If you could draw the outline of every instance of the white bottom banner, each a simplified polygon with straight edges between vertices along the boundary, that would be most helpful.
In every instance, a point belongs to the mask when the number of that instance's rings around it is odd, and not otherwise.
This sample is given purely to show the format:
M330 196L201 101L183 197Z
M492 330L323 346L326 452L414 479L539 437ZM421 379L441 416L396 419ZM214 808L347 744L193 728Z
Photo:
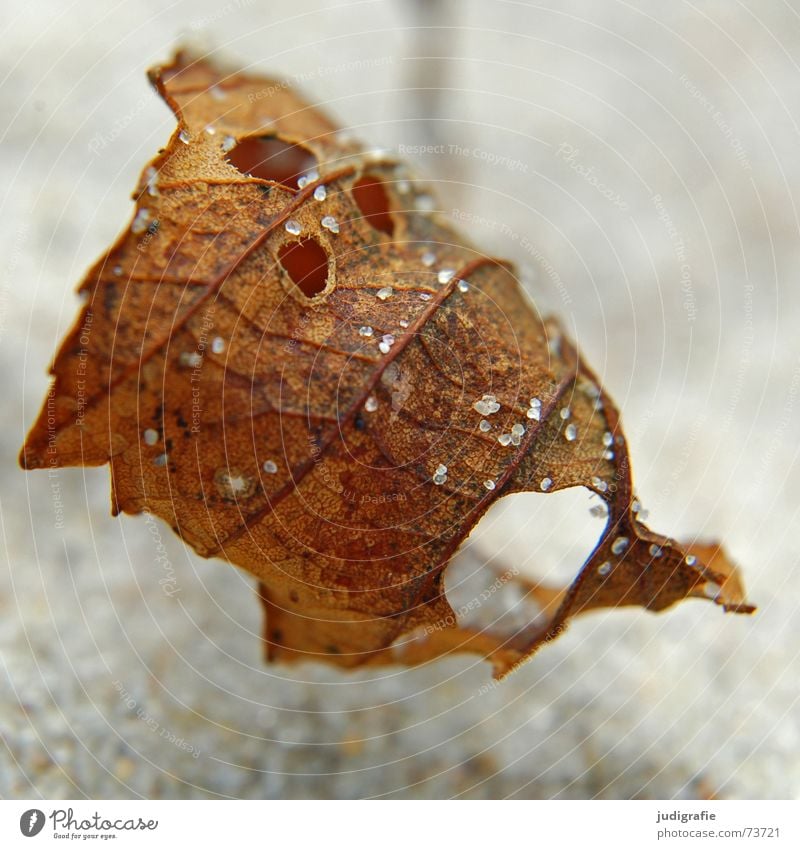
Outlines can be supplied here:
M0 847L96 842L117 845L150 847L205 846L222 844L230 849L253 846L308 847L386 848L433 845L438 839L460 847L487 847L506 840L535 846L549 840L568 846L654 847L667 845L800 847L800 802L768 801L661 802L653 801L499 801L448 803L444 801L92 801L80 800L49 803L39 800L0 802Z

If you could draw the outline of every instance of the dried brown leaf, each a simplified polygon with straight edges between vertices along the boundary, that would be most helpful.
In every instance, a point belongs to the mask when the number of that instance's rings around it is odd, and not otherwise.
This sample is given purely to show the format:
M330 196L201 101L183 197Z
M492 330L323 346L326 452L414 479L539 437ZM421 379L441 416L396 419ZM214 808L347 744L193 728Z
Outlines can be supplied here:
M682 545L649 531L636 516L626 444L615 406L556 323L542 320L519 286L511 266L468 245L431 206L428 192L392 157L366 152L283 84L243 72L230 72L181 52L170 65L151 71L151 80L177 117L179 128L140 178L132 224L89 272L79 289L86 303L53 364L54 385L20 455L24 468L111 464L114 513L153 512L203 556L224 558L257 576L266 616L265 638L271 660L323 659L345 666L395 662L418 663L454 650L485 654L499 677L560 633L574 615L598 608L634 604L658 611L690 596L710 596L730 610L749 612L738 575L717 547ZM608 523L594 551L566 591L520 582L545 613L546 622L509 635L460 627L443 591L442 574L461 543L492 503L511 492L559 490L577 485L592 489L608 508Z

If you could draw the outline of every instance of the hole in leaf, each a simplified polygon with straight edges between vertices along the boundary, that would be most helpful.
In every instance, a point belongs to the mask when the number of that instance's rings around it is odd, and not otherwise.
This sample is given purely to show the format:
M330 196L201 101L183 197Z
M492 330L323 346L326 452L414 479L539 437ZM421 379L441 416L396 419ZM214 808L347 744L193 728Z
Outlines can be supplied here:
M352 194L363 216L372 227L389 235L393 235L394 227L394 221L390 212L389 198L383 182L373 176L365 175L352 186Z
M279 248L278 255L280 264L294 282L306 297L313 298L326 288L328 276L328 258L326 252L315 239L308 237L296 242L286 243Z
M591 498L584 488L577 487L549 494L519 493L499 499L476 526L445 574L446 595L460 625L510 634L531 623L541 612L539 605L516 582L517 577L559 589L571 584L595 546L603 530L605 521L586 516L588 508L599 503L598 497Z
M248 137L231 149L227 155L227 160L239 170L254 177L280 183L288 188L297 191L297 179L316 166L316 158L302 145L289 143L273 136Z

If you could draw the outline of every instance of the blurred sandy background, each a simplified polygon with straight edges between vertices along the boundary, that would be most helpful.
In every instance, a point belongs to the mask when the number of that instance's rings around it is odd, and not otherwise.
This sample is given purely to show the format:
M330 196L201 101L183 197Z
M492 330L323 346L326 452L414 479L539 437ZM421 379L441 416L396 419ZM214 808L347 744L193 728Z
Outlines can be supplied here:
M792 2L441 2L324 2L274 0L5 3L2 7L0 322L2 569L0 576L0 794L4 797L658 797L796 797L800 794L798 437L800 431L799 230L800 13ZM149 89L143 73L188 33L277 78L291 79L361 137L394 151L418 144L444 145L445 153L411 156L420 172L438 183L439 199L477 243L520 262L538 305L560 314L622 408L641 496L653 527L673 536L721 537L744 570L756 617L732 617L699 600L659 616L631 610L587 616L501 686L487 689L489 667L463 657L419 668L345 674L324 667L265 667L257 643L261 615L248 579L223 563L195 558L166 528L139 518L110 518L107 469L22 474L15 455L46 391L46 366L78 307L73 286L128 220L131 192L141 168L172 130L172 117ZM493 554L498 562L569 575L601 531L578 492L509 500L488 519L467 559ZM168 598L159 582L166 572L163 545L178 593Z

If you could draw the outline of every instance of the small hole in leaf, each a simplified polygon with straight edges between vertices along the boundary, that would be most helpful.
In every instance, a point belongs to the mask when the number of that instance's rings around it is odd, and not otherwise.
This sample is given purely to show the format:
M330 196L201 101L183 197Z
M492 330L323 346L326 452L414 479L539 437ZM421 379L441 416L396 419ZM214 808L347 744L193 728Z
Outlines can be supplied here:
M316 158L302 145L289 143L273 136L263 136L246 138L231 149L227 156L228 161L241 171L254 177L279 183L293 190L297 190L297 179L316 166Z
M326 288L328 276L328 260L326 252L314 238L305 238L296 242L286 243L280 247L278 253L279 263L306 297L313 298Z
M352 194L362 214L371 226L389 235L393 235L394 227L394 221L390 212L389 198L383 182L373 176L367 175L357 181L352 188Z

